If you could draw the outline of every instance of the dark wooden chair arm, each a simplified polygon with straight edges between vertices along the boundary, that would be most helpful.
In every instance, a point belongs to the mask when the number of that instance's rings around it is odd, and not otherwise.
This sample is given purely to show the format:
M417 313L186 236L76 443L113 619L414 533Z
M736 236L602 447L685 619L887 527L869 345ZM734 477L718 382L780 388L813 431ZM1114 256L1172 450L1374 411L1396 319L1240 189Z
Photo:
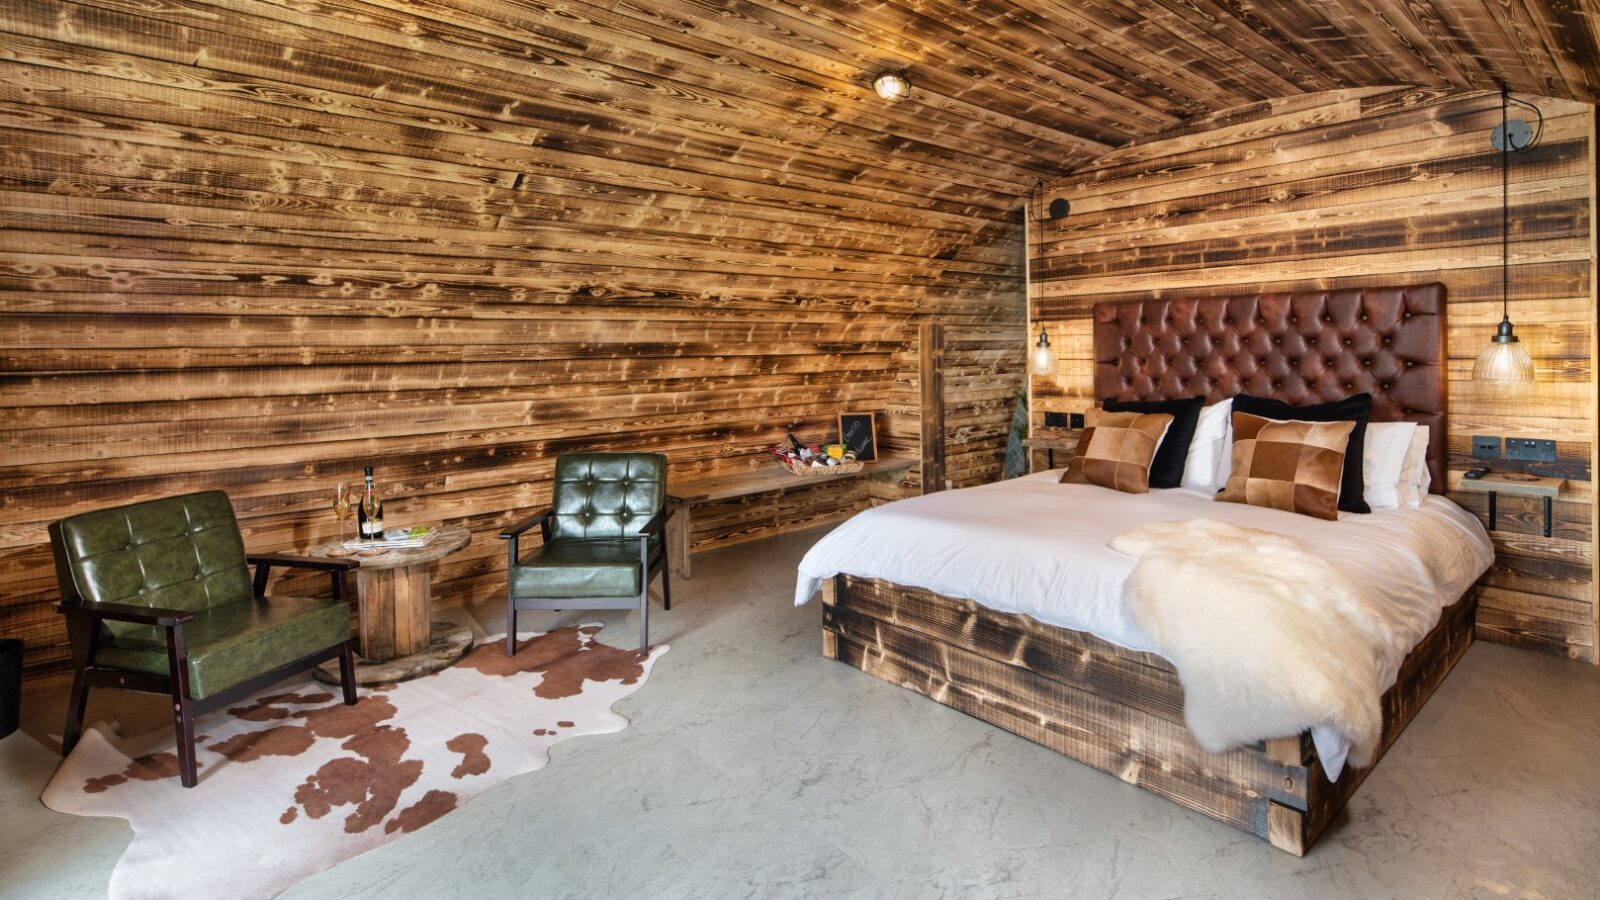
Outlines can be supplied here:
M115 603L93 603L70 597L56 607L64 614L88 616L98 620L107 620L171 628L185 623L196 617L193 611Z
M278 566L325 571L346 571L359 568L359 562L353 559L323 558L298 556L286 554L272 554L248 554L246 558L247 563L253 565Z
M359 562L353 559L321 558L269 553L265 554L246 554L247 563L254 565L253 592L258 599L264 599L272 566L329 572L334 596L344 600L344 573L359 568Z
M672 514L673 509L672 505L666 505L641 528L639 535L647 539L659 535L663 532L666 523Z
M522 520L500 532L499 538L505 540L511 540L519 537L525 532L536 526L542 526L553 514L553 509L546 509Z

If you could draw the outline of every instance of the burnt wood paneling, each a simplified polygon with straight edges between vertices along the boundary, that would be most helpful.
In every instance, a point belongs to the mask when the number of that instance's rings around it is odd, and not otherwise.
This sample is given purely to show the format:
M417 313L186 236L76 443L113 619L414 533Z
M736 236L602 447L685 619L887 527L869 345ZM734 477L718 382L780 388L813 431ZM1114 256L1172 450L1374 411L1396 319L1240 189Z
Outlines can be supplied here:
M442 521L472 528L474 543L438 565L434 596L449 605L502 592L504 565L494 531L547 500L554 456L569 450L660 450L677 470L710 473L772 463L756 454L791 431L821 441L842 409L882 412L885 448L917 450L920 407L895 403L916 377L918 324L934 321L992 336L1021 328L1020 200L1041 164L1028 143L1107 149L1057 129L1078 122L1066 113L1032 124L973 114L975 100L892 107L870 94L859 64L823 63L818 51L719 17L713 5L682 7L706 27L688 30L647 10L603 4L546 10L498 1L405 3L329 0L308 5L182 0L154 4L114 1L9 4L0 16L0 548L0 633L26 638L29 686L63 668L66 654L44 524L63 515L183 491L222 488L234 499L251 550L296 550L335 536L330 489L375 464L391 524ZM914 475L882 497L864 480L777 492L698 511L693 545L701 549L835 520L917 486ZM973 366L974 398L989 372Z
M1553 464L1497 463L1497 467L1567 477L1551 538L1544 538L1537 508L1508 497L1494 535L1499 560L1485 579L1477 618L1480 638L1597 661L1593 514L1596 419L1595 344L1595 109L1583 103L1530 97L1546 115L1544 135L1532 152L1511 158L1511 315L1538 368L1538 382L1522 388L1472 382L1471 366L1501 317L1500 162L1488 139L1500 119L1498 94L1393 90L1343 92L1217 116L1211 128L1196 128L1113 152L1057 183L1048 192L1073 202L1070 218L1038 226L1031 249L1031 317L1046 326L1061 358L1055 375L1030 378L1035 425L1046 411L1080 411L1093 404L1090 310L1096 301L1432 282L1445 283L1449 307L1449 466L1452 485L1471 466L1470 439L1475 433L1555 439L1558 459ZM1484 511L1483 496L1451 490L1448 495L1471 510Z
M1138 167L1152 134L1191 135L1188 157L1167 175L1210 176L1213 151L1250 129L1293 137L1329 111L1301 94L1403 83L1423 85L1417 106L1450 106L1444 91L1496 87L1593 102L1600 94L1593 11L1561 0L1179 2L1113 3L796 0L525 4L501 0L163 0L24 0L0 10L0 629L30 639L29 677L64 661L39 528L70 511L201 487L229 489L258 548L285 549L328 537L325 487L376 461L400 519L445 518L484 531L545 497L550 456L568 448L656 448L697 469L750 464L743 452L794 428L816 434L841 406L880 409L885 448L916 451L921 437L916 329L937 320L951 336L945 475L964 485L995 471L1004 390L1018 363L992 360L988 344L1019 321L1019 199L1038 176L1058 177L1122 147L1120 166ZM1279 198L1244 174L1216 173L1236 193L1224 212L1174 203L1066 264L1137 290L1115 258L1151 227L1314 208L1361 169L1318 167L1292 197ZM441 596L457 599L493 590L497 555L474 544L441 572ZM1581 369L1588 339L1530 321L1556 372ZM701 547L763 533L758 509L743 509L696 540ZM910 70L913 97L885 105L868 88L880 69ZM1534 198L1538 227L1558 236L1574 229L1572 205ZM1274 239L1246 235L1200 251L1217 259L1276 251ZM1572 259L1538 261L1553 303L1569 302ZM767 523L824 521L846 513L772 504ZM1380 177L1400 191L1441 175L1395 162ZM1431 140L1455 126L1420 118L1410 140ZM1459 155L1479 183L1490 174L1481 149ZM1450 232L1452 209L1437 208L1426 230ZM1163 279L1195 258L1163 256ZM919 471L884 496L920 489ZM1537 165L1564 165L1557 148Z

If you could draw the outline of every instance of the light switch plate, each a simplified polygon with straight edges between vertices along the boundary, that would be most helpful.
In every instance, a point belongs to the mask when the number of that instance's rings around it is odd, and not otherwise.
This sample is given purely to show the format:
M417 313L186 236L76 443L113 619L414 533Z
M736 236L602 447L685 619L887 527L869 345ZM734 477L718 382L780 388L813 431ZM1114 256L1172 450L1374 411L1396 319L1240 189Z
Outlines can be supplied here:
M1474 435L1472 439L1472 454L1473 458L1490 459L1500 459L1502 455L1501 446L1501 438L1497 436Z
M1556 462L1556 444L1554 440L1538 439L1508 438L1505 443L1505 455L1507 459L1537 462Z

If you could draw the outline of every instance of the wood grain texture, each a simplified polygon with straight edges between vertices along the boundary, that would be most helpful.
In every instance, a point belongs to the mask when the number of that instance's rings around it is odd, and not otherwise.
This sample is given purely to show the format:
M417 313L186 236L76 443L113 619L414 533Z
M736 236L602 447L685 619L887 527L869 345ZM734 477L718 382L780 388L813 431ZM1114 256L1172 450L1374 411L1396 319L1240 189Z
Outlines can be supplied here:
M1501 316L1500 169L1487 137L1501 116L1497 94L1391 90L1342 92L1218 115L1208 128L1194 126L1113 152L1050 187L1048 195L1072 201L1071 217L1043 224L1031 248L1030 327L1046 326L1061 360L1054 375L1029 378L1035 427L1046 411L1082 411L1093 404L1090 310L1094 302L1156 296L1220 296L1260 290L1299 290L1442 281L1449 297L1449 497L1473 511L1486 512L1483 498L1460 489L1474 433L1549 438L1558 442L1554 464L1498 462L1496 468L1565 478L1552 537L1544 539L1537 504L1506 498L1494 538L1499 558L1487 577L1478 619L1481 638L1597 662L1593 475L1596 433L1595 340L1595 110L1590 105L1530 96L1546 116L1544 135L1533 151L1511 158L1511 316L1537 364L1538 382L1522 388L1472 382L1470 368Z
M67 659L44 525L70 513L189 490L226 489L252 551L302 549L335 536L331 488L374 463L392 525L437 521L469 528L479 539L435 566L431 585L369 587L378 624L413 645L428 629L419 598L446 605L498 595L505 566L491 533L547 501L554 457L573 450L657 450L669 455L674 476L713 476L772 466L759 452L791 431L822 441L842 408L881 413L885 451L919 454L920 405L891 405L918 374L917 330L924 321L1002 334L1023 318L1018 195L1046 168L1039 146L1109 147L1068 130L1079 119L1052 113L1027 121L980 112L986 95L929 97L921 108L887 106L871 94L854 35L822 47L820 15L753 6L732 20L719 5L684 3L670 19L659 9L598 4L539 8L496 0L333 0L287 5L259 0L8 4L0 15L0 480L0 633L26 638L30 691ZM838 520L917 485L915 474L894 484L800 485L697 507L685 552ZM973 367L975 393L989 375Z
M1344 771L1337 782L1328 781L1308 731L1214 754L1201 749L1184 723L1182 686L1172 664L1157 655L1129 650L1084 633L1039 623L1027 616L995 612L975 602L876 580L839 576L823 582L823 654L1004 729L1297 854L1304 856L1371 769ZM1443 611L1440 621L1403 662L1395 684L1383 695L1383 732L1377 756L1381 758L1472 643L1475 594L1473 590Z
M749 465L748 453L792 429L819 434L841 407L879 410L885 449L921 453L918 326L934 321L947 327L945 478L968 485L995 472L1003 390L1021 373L986 346L1020 322L1020 199L1037 177L1058 177L1122 147L1130 165L1150 135L1187 133L1197 154L1248 131L1294 134L1329 112L1304 94L1332 90L1357 103L1379 85L1418 84L1425 99L1507 83L1519 91L1591 102L1600 98L1593 5L1555 0L1160 0L1144 3L793 0L518 3L507 0L58 0L6 4L0 12L0 577L0 632L27 638L29 684L66 661L40 529L59 515L186 490L219 487L233 495L253 548L290 550L333 535L323 498L330 483L376 461L398 520L440 519L486 532L547 499L550 459L566 449L655 449L699 473ZM835 497L706 517L698 546L848 514ZM499 563L477 545L442 565L436 593L446 603L493 593ZM1560 373L1577 373L1593 340L1566 327L1528 324ZM1578 249L1555 240L1534 260L1551 285L1572 281ZM912 98L886 105L868 87L881 69L910 70ZM920 466L898 484L872 483L853 503L879 502L922 489ZM1541 229L1570 230L1575 206L1533 197ZM1348 173L1326 168L1321 185L1278 208L1311 203ZM1239 178L1239 208L1280 202ZM1112 277L1110 242L1082 263ZM1393 184L1421 182L1438 174L1394 168ZM1451 208L1438 207L1427 228L1448 230Z

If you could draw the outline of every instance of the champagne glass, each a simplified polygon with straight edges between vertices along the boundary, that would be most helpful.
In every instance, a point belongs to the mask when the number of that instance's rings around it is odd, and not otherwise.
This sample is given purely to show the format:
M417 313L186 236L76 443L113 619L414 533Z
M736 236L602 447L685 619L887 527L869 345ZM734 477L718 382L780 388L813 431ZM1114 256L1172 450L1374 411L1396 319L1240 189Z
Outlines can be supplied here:
M377 530L377 524L381 522L382 502L375 489L370 495L363 495L361 499L362 507L366 515L370 527L374 529L373 539L381 539L383 536L382 532Z
M348 490L346 497L346 502L349 509L353 510L357 509L361 502L362 496L358 487L352 485ZM359 532L357 537L360 537Z
M346 529L345 523L352 512L351 499L355 494L349 491L345 482L339 482L336 487L333 507L335 515L339 522L339 532L341 542L345 540Z

